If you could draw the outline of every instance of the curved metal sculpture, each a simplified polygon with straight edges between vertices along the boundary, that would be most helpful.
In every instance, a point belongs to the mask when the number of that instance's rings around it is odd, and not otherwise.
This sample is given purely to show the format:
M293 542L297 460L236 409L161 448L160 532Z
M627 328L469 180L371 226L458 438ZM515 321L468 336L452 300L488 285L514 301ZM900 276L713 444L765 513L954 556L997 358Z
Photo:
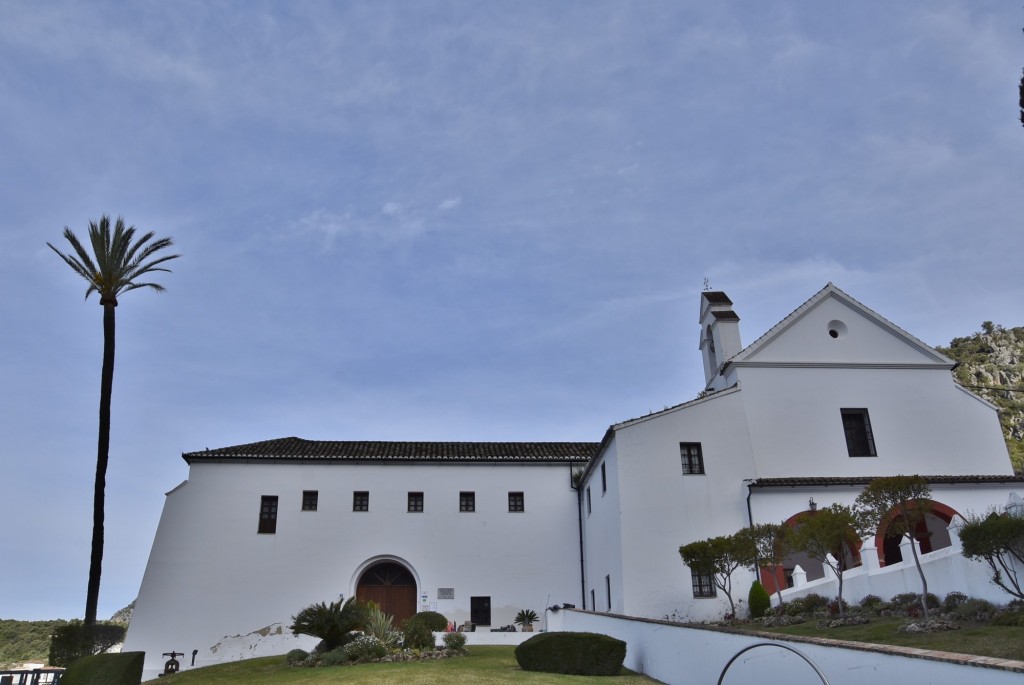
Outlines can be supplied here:
M778 647L792 652L796 654L812 667L824 685L830 685L826 677L817 664L806 655L798 650L785 644L769 642L759 642L747 646L736 653L727 663L720 674L717 685L722 685L726 673L732 664L744 653L758 647L769 646Z

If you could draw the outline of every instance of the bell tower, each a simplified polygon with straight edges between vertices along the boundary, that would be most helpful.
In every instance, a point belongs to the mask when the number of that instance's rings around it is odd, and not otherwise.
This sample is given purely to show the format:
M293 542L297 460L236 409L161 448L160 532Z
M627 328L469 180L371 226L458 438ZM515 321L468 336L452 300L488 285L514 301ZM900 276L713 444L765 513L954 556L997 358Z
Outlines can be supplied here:
M700 312L700 322L701 330L699 347L702 352L707 390L719 390L724 388L724 380L719 374L722 365L742 349L739 331L739 318L732 309L732 302L723 291L703 291L701 295Z

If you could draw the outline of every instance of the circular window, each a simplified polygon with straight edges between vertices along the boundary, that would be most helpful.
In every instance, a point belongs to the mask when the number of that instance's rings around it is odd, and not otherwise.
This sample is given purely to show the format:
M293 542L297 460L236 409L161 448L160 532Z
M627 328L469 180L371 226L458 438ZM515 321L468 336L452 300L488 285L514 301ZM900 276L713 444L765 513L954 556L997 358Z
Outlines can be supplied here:
M842 321L836 320L832 320L827 325L828 334L831 338L836 339L844 337L847 332L847 327Z

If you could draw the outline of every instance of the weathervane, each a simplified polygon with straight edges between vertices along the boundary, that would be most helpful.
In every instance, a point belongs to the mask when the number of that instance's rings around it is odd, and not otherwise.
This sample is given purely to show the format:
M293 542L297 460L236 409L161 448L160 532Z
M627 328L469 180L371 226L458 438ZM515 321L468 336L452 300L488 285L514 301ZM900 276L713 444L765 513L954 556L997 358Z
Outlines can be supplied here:
M703 280L704 290L706 292L711 290L709 280L706 276Z

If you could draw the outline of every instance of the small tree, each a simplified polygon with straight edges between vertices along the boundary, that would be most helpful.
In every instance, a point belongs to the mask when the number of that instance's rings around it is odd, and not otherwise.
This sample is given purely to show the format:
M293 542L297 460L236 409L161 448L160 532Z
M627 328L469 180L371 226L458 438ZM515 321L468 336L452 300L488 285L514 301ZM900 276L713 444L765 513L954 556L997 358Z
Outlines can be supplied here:
M972 514L965 517L965 523L960 526L958 531L962 544L962 553L964 557L984 562L988 564L992 573L992 582L1017 599L1024 600L1024 588L1019 574L1024 567L1024 514L1016 511L999 514L993 511L984 517Z
M791 550L790 539L792 529L785 523L776 524L764 523L751 526L740 531L737 535L746 537L748 541L747 547L751 554L748 564L759 577L759 570L763 567L779 567ZM780 607L783 606L780 583L776 582L776 591Z
M856 499L856 506L866 525L874 529L887 523L886 531L888 535L905 537L911 541L911 550L921 583L920 602L925 620L930 616L926 600L928 591L927 580L914 541L914 534L918 527L924 525L927 515L931 510L931 492L927 481L921 476L901 476L875 478Z
M715 537L680 546L679 553L684 563L695 573L710 576L716 587L724 592L729 602L731 616L736 617L735 603L732 596L732 573L741 567L748 564L751 557L748 538L736 535Z
M310 605L291 618L294 624L289 627L294 634L304 634L320 638L321 642L315 649L319 652L328 652L350 642L349 633L363 627L366 619L365 607L353 597L344 602L321 603Z
M838 602L840 617L846 616L842 598L844 561L848 551L852 555L859 540L856 530L860 527L860 520L852 507L840 504L833 504L817 511L805 512L796 519L797 526L792 535L792 548L804 552L833 570L838 580Z

